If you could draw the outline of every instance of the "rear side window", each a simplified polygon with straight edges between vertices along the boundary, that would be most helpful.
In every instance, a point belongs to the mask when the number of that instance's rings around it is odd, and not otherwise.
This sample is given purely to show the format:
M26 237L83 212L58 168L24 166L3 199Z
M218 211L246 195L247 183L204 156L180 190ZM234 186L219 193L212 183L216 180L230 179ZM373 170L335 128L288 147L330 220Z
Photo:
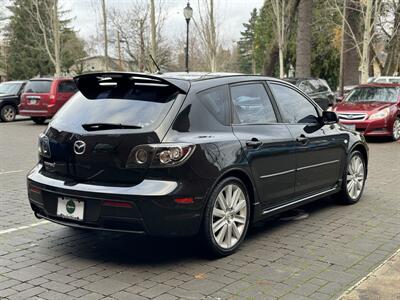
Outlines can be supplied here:
M313 93L313 89L309 82L307 81L302 81L299 85L298 87L303 91L308 94L309 94Z
M31 80L33 81L28 81L28 82L25 88L25 92L28 93L49 93L51 88L52 81L48 80Z
M293 89L283 85L271 83L270 85L282 116L283 120L288 123L315 123L318 118L318 114L316 108L302 95Z
M271 102L265 89L262 83L255 84L247 84L231 87L231 95L233 104L234 116L234 124L257 124L276 123L277 121Z
M200 101L207 109L220 123L225 125L229 123L229 107L227 99L225 87L217 87L215 88L209 89L198 94Z
M70 80L66 81L61 81L59 82L57 91L60 93L75 93L77 90L76 86L74 81Z

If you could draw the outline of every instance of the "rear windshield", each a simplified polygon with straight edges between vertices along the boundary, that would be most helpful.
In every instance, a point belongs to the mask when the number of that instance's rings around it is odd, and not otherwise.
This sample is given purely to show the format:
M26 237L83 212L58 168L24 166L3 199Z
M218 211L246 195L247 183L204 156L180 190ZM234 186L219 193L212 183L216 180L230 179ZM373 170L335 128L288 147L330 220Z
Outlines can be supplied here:
M157 127L166 116L178 94L177 92L167 87L141 86L134 86L126 92L125 97L109 98L111 95L103 95L99 94L97 99L87 99L80 93L75 94L57 114L53 119L52 126L60 130L78 132L82 132L82 125L98 123L131 125L138 127L137 131L142 131Z
M346 101L351 102L377 102L375 101L382 102L397 102L398 96L398 89L394 87L360 87L352 90L352 91L347 98Z
M25 92L28 93L49 93L51 88L52 81L46 80L33 80L28 82L25 88Z
M1 83L0 86L0 94L9 94L16 95L19 91L21 87L22 83Z

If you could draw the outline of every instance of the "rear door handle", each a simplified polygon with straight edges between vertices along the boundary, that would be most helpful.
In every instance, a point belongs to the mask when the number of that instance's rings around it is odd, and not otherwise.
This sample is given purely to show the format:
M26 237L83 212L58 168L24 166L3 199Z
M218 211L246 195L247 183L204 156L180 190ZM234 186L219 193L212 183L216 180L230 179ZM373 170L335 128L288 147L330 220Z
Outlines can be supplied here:
M308 144L309 140L309 138L308 138L304 135L303 134L301 135L300 136L296 138L296 142L300 143L304 145Z
M246 146L249 148L257 148L261 146L262 144L262 142L256 138L252 138L251 140L246 141Z

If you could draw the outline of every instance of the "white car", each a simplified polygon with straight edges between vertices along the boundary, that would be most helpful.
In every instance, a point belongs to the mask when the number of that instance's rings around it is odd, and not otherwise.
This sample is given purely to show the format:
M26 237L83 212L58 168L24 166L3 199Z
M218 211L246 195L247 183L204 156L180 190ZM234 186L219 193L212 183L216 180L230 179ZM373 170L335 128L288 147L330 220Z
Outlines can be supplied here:
M376 78L371 82L380 83L400 83L400 77L390 76L381 76Z

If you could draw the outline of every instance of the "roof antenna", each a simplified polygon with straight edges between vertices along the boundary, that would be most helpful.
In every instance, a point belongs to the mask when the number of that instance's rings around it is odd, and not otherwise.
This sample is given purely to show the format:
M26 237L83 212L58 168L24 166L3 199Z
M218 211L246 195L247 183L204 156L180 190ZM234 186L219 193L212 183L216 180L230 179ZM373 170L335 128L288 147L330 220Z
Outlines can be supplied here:
M152 61L156 67L158 71L157 70L157 74L162 74L161 69L159 67L151 54L149 54L150 57Z

